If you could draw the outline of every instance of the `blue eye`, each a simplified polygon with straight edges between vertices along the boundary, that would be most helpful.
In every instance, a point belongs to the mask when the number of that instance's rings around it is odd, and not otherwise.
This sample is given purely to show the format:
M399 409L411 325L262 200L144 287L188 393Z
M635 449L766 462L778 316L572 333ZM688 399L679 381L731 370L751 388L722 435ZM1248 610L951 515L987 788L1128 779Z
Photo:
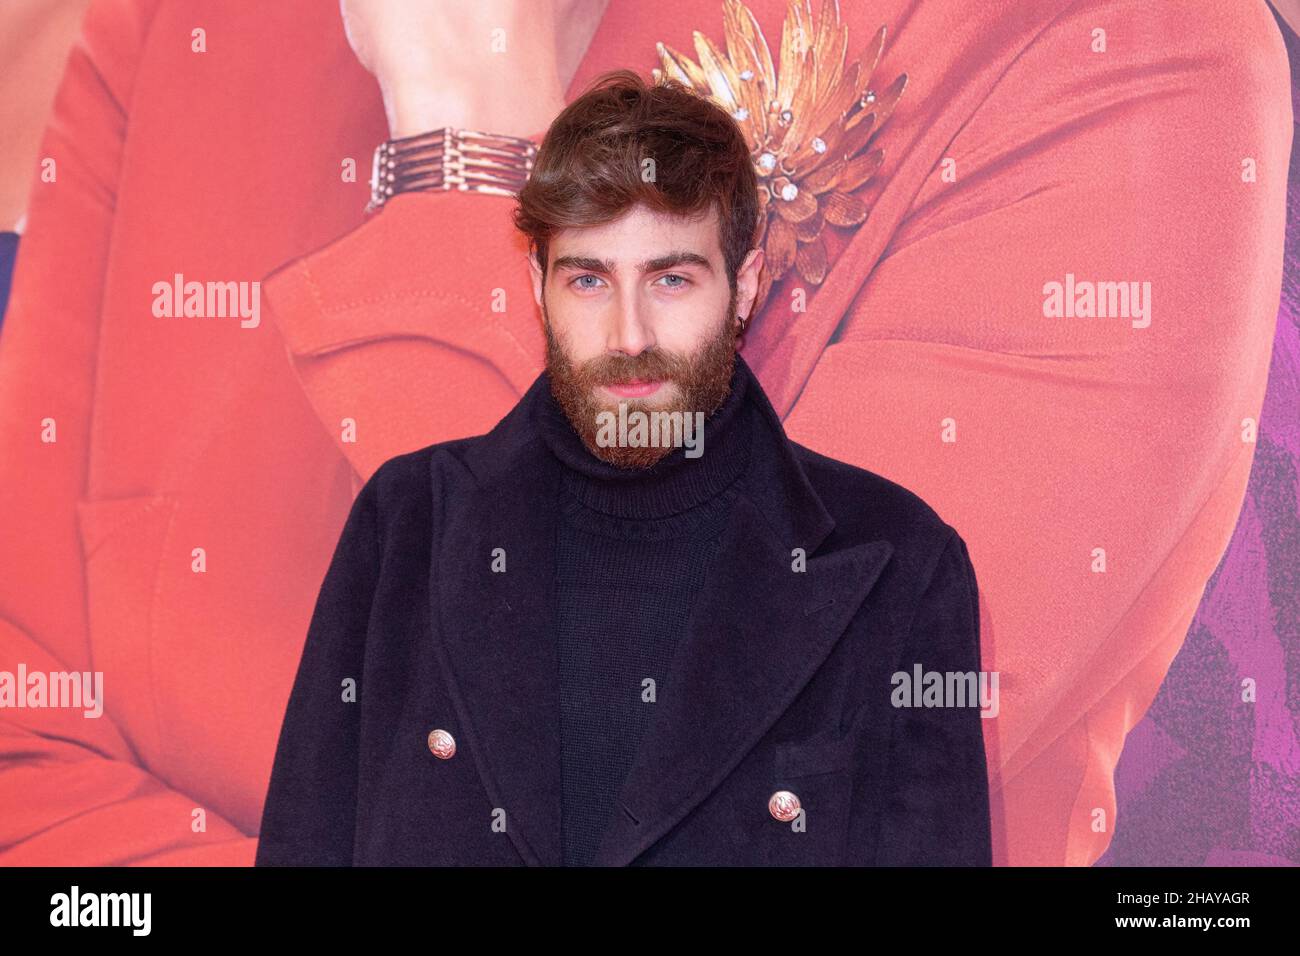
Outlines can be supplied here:
M581 284L581 280L586 279L593 279L600 281L598 276L590 274L585 274L575 278L573 282L578 285L578 288L585 289L592 289L597 287L595 285L585 284Z
M677 279L681 280L680 283L667 284L669 288L682 288L689 283L690 280L683 276L678 274L668 274L660 278L665 279Z

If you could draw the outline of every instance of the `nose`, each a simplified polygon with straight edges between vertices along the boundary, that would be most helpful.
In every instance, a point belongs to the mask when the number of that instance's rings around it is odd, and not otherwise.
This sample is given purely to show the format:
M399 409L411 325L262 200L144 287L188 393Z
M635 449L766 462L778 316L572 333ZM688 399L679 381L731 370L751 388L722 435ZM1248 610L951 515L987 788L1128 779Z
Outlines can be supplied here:
M606 350L612 352L618 352L631 357L635 357L654 345L654 339L646 311L637 300L635 294L627 294L613 308L606 332Z

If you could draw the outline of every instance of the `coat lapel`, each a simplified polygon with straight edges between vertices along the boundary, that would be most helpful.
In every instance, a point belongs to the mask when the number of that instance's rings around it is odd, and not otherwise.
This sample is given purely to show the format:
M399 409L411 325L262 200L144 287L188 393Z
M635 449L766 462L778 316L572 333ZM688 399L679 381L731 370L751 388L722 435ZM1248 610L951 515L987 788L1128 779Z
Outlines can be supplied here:
M809 561L805 586L791 588L790 548L761 531L762 518L747 501L728 530L720 562L700 598L701 603L660 696L660 707L645 734L594 861L595 865L627 865L664 835L714 791L792 702L828 655L888 559L891 549L886 542L873 542Z
M887 564L893 548L884 540L819 552L835 524L801 469L771 405L747 366L751 398L763 420L753 433L756 446L732 514L664 683L654 717L643 738L594 860L595 865L623 865L631 862L709 796L794 700L830 652ZM544 373L494 431L461 453L473 481L434 480L435 514L444 514L430 582L435 649L450 680L452 702L493 805L507 810L507 833L529 865L558 865L562 862L560 717L553 612L558 465L530 424L530 408L550 385ZM504 548L506 573L490 571L494 548ZM806 552L806 571L793 571L795 548Z
M454 704L493 807L506 809L506 833L529 865L561 865L561 766L558 664L552 623L558 466L543 447L521 432L520 403L485 440L484 456L470 456L479 484L469 488L434 482L435 513L446 515L430 583L435 646L448 677ZM492 571L494 555L505 560L505 572Z

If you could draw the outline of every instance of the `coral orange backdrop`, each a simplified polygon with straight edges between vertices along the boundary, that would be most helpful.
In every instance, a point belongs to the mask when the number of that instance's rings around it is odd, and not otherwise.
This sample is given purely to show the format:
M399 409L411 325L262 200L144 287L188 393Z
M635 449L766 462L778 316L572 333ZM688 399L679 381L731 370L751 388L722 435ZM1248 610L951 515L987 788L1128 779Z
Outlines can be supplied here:
M769 201L767 242L783 243L789 268L773 280L743 350L794 440L912 488L967 540L980 584L984 668L1000 672L1000 714L986 722L996 863L1066 865L1114 862L1299 862L1297 703L1296 298L1281 296L1293 119L1285 29L1263 1L943 0L827 3L612 0L569 88L570 99L606 69L672 69L655 44L695 61L743 36L748 13L775 52L789 16L854 65L877 118L865 150L881 150L877 168L792 237L784 196ZM509 197L448 193L405 194L367 215L369 157L389 132L378 88L348 47L335 3L93 0L68 58L41 145L0 343L0 672L102 672L104 715L57 707L0 707L0 864L250 864L281 718L320 583L356 488L391 455L490 429L543 369L543 339ZM205 317L161 300L185 282L232 283L244 311ZM829 89L841 61L828 54L815 73ZM1090 287L1101 295L1091 315L1080 305Z

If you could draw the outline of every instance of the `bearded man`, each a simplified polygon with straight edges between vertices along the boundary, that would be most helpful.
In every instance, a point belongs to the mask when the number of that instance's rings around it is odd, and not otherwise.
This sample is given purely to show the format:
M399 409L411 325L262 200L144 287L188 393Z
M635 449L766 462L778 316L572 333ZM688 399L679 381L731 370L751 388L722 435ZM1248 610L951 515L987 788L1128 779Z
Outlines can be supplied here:
M547 331L547 368L489 434L433 444L386 461L359 491L320 593L279 741L261 828L257 864L398 865L991 865L990 816L979 695L947 692L981 685L976 581L963 539L917 496L896 484L793 443L737 346L758 292L764 252L754 246L758 190L744 137L726 112L672 82L648 86L629 71L614 74L565 109L549 130L519 201L515 224L529 237L534 292ZM705 422L691 449L643 440L644 432L607 429L610 416L663 413ZM914 672L940 676L924 693L894 693Z

